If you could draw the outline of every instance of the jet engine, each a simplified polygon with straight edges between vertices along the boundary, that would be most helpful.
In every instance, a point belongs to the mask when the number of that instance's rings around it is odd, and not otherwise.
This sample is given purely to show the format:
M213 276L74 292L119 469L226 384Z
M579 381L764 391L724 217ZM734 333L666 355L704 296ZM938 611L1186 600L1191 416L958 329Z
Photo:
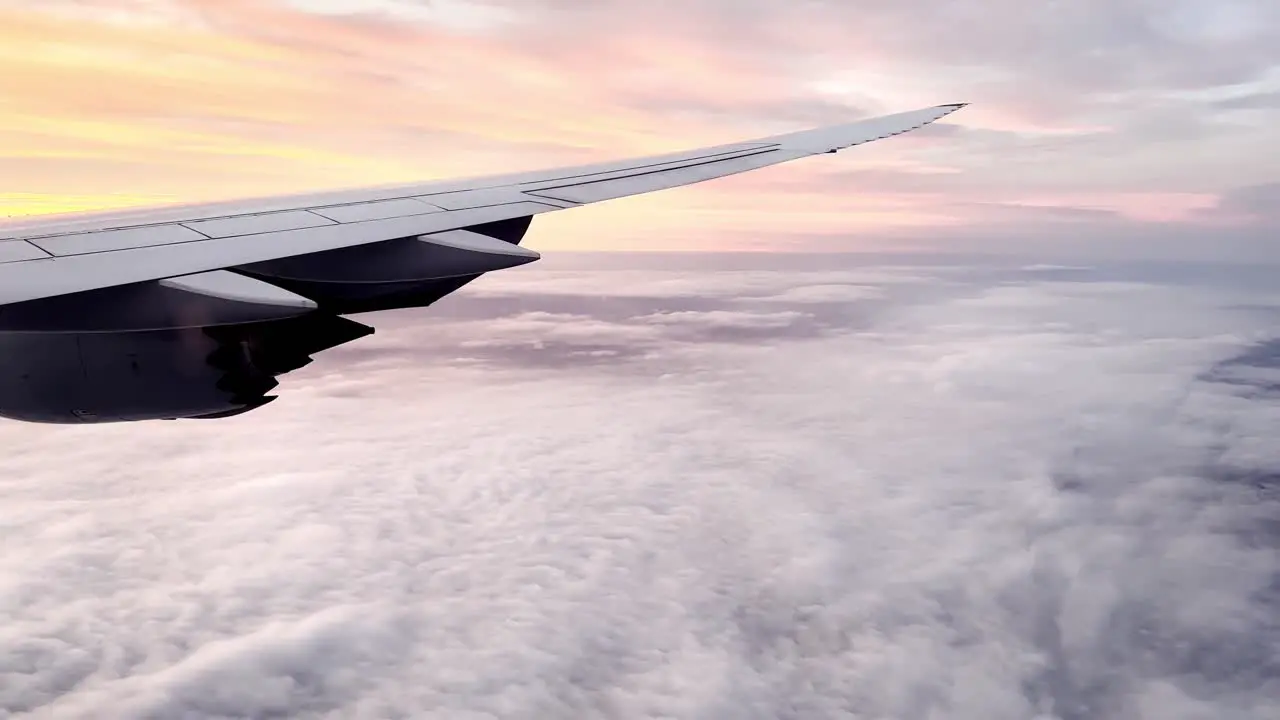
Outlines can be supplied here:
M411 237L176 278L0 306L0 417L44 423L96 423L153 419L222 418L254 410L273 400L277 377L308 364L314 354L373 333L373 329L341 315L429 305L487 272L536 261L538 254L518 246L530 223L526 217L425 236Z
M6 359L6 372L0 375L0 415L24 421L54 423L118 422L128 420L225 417L255 409L275 399L267 394L279 384L276 377L309 364L313 354L372 333L373 329L354 321L323 313L314 313L291 319L213 327L93 333L0 333L0 352Z

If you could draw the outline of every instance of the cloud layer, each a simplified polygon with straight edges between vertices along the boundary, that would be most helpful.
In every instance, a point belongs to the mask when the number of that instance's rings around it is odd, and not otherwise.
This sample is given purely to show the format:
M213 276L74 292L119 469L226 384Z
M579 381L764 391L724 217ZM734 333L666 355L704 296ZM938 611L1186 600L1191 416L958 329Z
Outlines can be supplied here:
M486 278L431 311L377 316L379 332L288 377L282 401L235 420L86 428L1 427L0 489L8 507L0 547L0 709L76 718L105 709L129 717L644 717L1271 718L1277 713L1277 541L1275 295L1201 281L1194 284L1089 268L1004 269L972 265L873 266L805 260L781 270L747 258L723 273L644 258L590 270L533 266ZM698 276L718 291L695 297L679 284Z

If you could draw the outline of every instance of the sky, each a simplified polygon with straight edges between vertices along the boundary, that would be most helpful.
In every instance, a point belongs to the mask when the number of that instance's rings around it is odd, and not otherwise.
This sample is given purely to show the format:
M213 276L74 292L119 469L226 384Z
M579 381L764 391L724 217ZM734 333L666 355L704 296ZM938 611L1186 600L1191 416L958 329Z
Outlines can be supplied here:
M0 423L0 716L47 718L557 718L1091 720L1267 720L1280 716L1280 476L1275 438L1280 430L1280 298L1267 272L1215 274L1206 268L1026 266L912 256L695 255L645 257L614 253L556 258L485 277L431 309L367 317L379 333L330 352L283 380L279 401L235 419L69 427Z
M964 720L1269 720L1280 715L1280 295L1275 286L1280 209L1280 5L1270 0L898 0L421 0L0 0L0 216L246 197L542 168L690 148L955 101L972 104L929 128L843 152L690 187L537 217L524 244L545 253L539 262L485 276L431 307L357 317L378 330L282 378L278 401L233 419L70 426L0 423L0 717L585 718Z
M890 3L855 0L591 0L0 0L0 216L244 197L532 169L688 148L950 102L973 104L934 127L843 153L664 193L539 217L530 243L547 250L957 251L1104 258L1178 258L1274 263L1280 199L1280 67L1280 6L1269 0L906 0Z

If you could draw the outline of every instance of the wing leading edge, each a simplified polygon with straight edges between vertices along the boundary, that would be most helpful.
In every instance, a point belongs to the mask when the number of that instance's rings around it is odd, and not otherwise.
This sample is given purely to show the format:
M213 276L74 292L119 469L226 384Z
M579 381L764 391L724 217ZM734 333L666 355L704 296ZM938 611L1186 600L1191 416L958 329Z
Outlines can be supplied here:
M69 217L39 219L0 227L0 305L9 304L226 269L393 240L434 235L694 183L842 149L918 129L964 107L961 102L838 125L678 153L545 171L381 188Z

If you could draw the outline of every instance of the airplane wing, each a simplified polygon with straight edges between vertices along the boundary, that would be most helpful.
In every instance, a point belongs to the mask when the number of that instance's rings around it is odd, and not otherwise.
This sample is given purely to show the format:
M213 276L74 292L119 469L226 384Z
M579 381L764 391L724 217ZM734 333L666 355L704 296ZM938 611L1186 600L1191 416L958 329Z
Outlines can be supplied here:
M962 108L958 103L887 116L838 126L648 158L508 176L286 198L239 204L224 203L109 214L87 219L41 220L0 228L0 305L107 287L187 275L277 259L407 237L425 235L541 213L698 182L844 148L911 131Z
M960 109L965 104L949 104L845 124L664 155L546 171L348 191L27 220L0 225L0 334L116 333L244 325L300 316L318 309L334 315L428 304L485 272L534 261L539 255L518 245L534 215L694 183L842 149L914 130ZM0 382L0 415L5 414L3 386Z

